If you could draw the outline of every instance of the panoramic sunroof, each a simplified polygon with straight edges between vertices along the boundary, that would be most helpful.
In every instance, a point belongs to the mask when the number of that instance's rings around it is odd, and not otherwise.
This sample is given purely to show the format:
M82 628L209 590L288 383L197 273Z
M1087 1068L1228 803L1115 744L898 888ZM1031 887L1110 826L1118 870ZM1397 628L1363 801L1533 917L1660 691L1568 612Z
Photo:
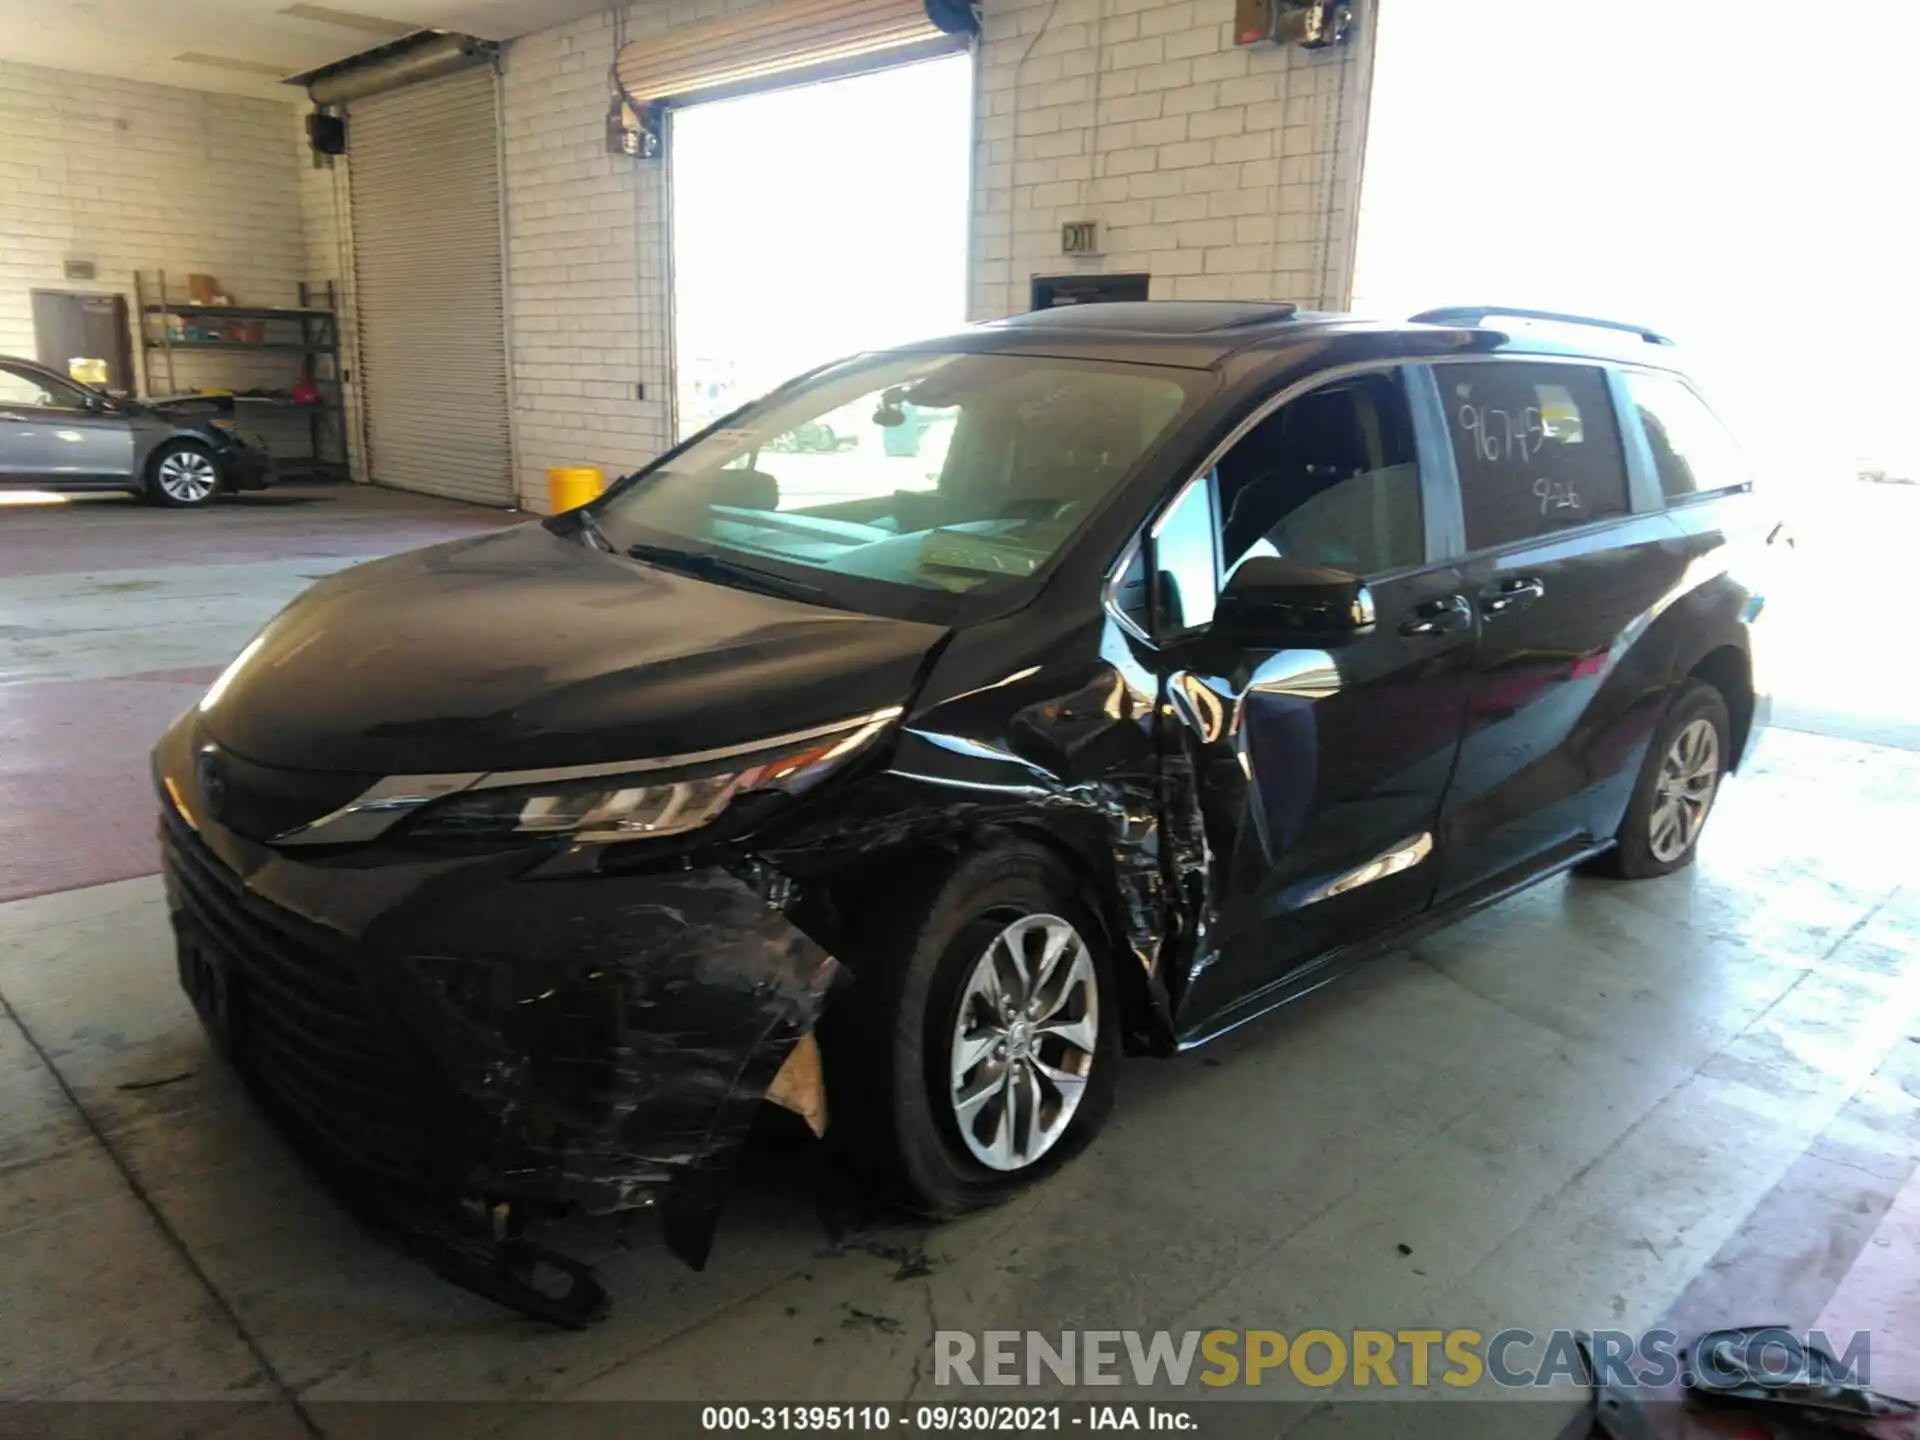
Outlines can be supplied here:
M1287 302L1183 301L1140 301L1061 306L1011 317L995 323L1012 327L1057 327L1081 330L1106 330L1132 333L1201 334L1250 325L1282 321L1294 315L1299 307Z

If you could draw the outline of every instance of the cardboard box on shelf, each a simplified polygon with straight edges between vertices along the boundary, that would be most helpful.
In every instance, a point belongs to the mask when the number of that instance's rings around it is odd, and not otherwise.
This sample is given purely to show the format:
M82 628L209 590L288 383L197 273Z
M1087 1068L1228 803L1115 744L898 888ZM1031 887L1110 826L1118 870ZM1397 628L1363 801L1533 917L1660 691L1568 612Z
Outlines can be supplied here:
M215 276L198 273L189 273L186 278L191 303L206 305L219 303L219 285Z

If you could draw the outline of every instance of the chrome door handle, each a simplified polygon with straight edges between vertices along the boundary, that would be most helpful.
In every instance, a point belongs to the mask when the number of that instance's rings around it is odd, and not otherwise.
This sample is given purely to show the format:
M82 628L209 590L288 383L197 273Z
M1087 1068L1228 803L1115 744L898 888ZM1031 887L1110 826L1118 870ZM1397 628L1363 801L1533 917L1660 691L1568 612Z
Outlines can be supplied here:
M1466 628L1472 623L1472 610L1464 596L1453 594L1429 600L1415 607L1402 622L1399 628L1401 634L1409 637L1448 633Z
M1483 614L1493 616L1526 608L1544 596L1545 588L1542 581L1533 577L1514 577L1490 585L1481 592L1481 609Z

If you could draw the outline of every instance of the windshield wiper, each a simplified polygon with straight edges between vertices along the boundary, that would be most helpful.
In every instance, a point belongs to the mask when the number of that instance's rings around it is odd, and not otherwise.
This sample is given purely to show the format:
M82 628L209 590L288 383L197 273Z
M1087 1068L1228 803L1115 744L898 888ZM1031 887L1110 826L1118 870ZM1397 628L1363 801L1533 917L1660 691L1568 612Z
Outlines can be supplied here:
M606 536L591 508L583 508L575 512L578 516L582 533L586 535L602 550L608 553L614 553L615 548Z
M842 608L820 588L750 565L713 554L639 542L628 546L626 553L631 557L662 568L706 580L772 595Z

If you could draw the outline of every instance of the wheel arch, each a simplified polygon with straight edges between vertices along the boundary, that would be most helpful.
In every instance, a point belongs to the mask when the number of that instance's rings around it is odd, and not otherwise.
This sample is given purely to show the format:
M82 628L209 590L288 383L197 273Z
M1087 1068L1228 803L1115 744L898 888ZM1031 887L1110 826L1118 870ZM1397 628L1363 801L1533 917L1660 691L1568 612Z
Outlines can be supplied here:
M176 434L171 428L156 424L148 417L135 417L131 424L133 440L132 461L125 488L137 495L150 494L157 450Z
M1756 704L1750 656L1744 648L1732 643L1724 643L1710 650L1696 661L1686 673L1687 678L1700 680L1716 688L1726 705L1732 730L1729 740L1729 771L1737 769L1739 758L1745 755L1755 713Z
M872 893L889 897L893 908L934 891L954 868L973 855L1018 841L1043 849L1060 862L1076 883L1081 901L1098 922L1119 1007L1125 1048L1134 1053L1168 1053L1174 1045L1170 1020L1128 938L1126 907L1113 856L1081 837L1065 835L1037 819L1002 818L893 847L870 862L834 875L822 885L826 904L796 914L796 921L831 951L846 959L856 974L864 967L889 962L863 941L875 928L861 918L872 910L858 898Z
M1014 821L1005 827L1007 834L1035 844L1053 853L1079 881L1082 900L1099 921L1121 1014L1123 1044L1130 1053L1169 1053L1174 1045L1171 1021L1164 1003L1157 998L1146 967L1137 960L1134 944L1130 943L1123 889L1112 854L1060 835L1038 823Z

